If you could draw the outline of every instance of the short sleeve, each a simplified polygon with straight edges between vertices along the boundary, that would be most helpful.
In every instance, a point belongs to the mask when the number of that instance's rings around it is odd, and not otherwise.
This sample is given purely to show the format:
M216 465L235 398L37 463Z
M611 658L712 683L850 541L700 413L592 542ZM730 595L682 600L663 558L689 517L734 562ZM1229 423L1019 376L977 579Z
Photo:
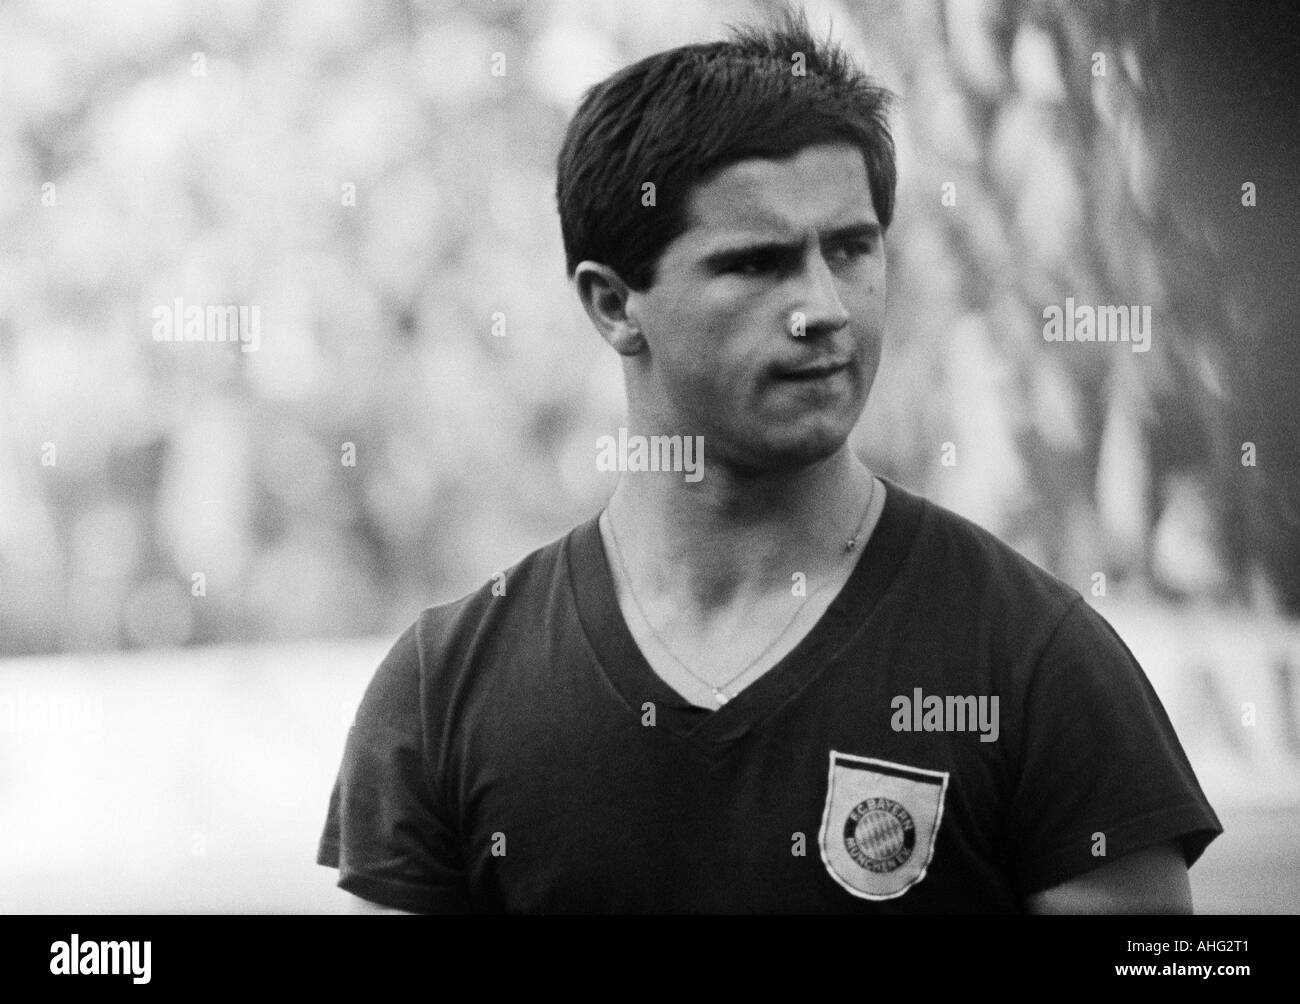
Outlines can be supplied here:
M393 646L368 686L347 739L342 762L329 802L326 824L318 847L317 864L339 869L339 887L369 901L407 911L427 913L467 912L470 907L457 836L442 812L426 758L420 680L420 657L416 625L412 625Z
M1084 601L1078 598L1064 615L1035 666L1021 709L1021 765L1010 809L1007 831L1011 847L1014 879L1022 896L1052 887L1143 848L1166 842L1179 844L1189 867L1223 828L1207 800L1162 705L1134 656L1109 624Z

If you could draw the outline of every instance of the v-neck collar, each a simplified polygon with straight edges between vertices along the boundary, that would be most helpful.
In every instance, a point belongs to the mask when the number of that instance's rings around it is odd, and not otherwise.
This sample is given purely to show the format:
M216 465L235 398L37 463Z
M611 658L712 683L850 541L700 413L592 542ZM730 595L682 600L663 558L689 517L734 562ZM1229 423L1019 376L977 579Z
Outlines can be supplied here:
M650 666L634 639L619 608L614 580L598 526L599 514L575 528L569 539L568 556L569 575L578 616L600 670L638 718L646 701L654 702L656 727L668 729L713 760L725 756L729 744L769 717L817 676L872 613L890 585L912 546L925 504L924 499L881 477L887 491L883 512L844 585L818 621L778 663L716 710L699 709L670 687Z

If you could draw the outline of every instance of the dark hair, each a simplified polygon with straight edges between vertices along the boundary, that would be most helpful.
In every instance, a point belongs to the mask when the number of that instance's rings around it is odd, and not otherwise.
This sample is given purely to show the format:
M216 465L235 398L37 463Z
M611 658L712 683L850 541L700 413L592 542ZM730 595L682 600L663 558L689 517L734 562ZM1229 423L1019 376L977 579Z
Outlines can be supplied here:
M690 190L726 166L747 158L786 158L814 144L846 141L859 147L864 155L874 207L883 229L892 219L896 179L895 152L886 114L894 96L857 69L842 49L829 40L817 42L802 11L786 10L780 22L769 28L735 27L730 41L688 45L655 54L621 70L588 90L568 127L558 159L556 192L569 277L582 260L595 260L612 267L633 290L643 291L654 283L656 261L669 243L687 229L686 206ZM642 205L642 184L655 183L655 207Z

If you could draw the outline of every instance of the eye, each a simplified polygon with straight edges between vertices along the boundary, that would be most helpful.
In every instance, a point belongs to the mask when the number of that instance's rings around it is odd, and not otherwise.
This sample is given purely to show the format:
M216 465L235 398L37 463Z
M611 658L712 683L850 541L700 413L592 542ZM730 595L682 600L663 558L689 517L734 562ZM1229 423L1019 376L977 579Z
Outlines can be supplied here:
M868 239L860 239L847 242L831 250L828 258L831 262L848 263L872 254L875 249L875 241Z
M774 255L756 254L734 260L723 267L722 271L729 274L736 274L746 276L757 276L771 271L778 267L779 264Z

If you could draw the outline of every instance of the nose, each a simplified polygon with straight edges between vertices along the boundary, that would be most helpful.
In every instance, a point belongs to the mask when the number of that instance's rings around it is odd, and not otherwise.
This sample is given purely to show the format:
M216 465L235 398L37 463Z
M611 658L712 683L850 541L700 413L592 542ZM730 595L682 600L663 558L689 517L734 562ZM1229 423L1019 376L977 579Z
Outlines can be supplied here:
M794 320L802 313L803 321L803 336L810 337L833 333L840 330L848 323L850 316L840 299L833 274L820 252L816 251L809 256L810 262L806 271L805 292L794 309ZM798 335L799 326L792 322L790 330L792 335Z

